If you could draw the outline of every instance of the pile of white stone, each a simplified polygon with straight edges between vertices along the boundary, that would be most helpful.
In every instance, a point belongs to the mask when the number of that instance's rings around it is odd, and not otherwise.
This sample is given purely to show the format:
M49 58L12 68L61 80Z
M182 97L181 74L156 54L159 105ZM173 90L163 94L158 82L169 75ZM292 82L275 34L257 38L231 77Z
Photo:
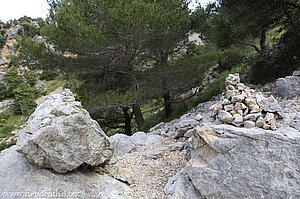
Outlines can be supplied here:
M257 127L261 128L266 129L276 130L276 119L283 118L283 112L281 108L276 99L272 96L266 97L261 93L255 92L255 90L248 87L241 83L240 82L239 74L229 74L225 82L226 86L226 90L222 97L221 96L221 101L217 103L210 107L211 116L221 123L230 124L240 127L250 128Z

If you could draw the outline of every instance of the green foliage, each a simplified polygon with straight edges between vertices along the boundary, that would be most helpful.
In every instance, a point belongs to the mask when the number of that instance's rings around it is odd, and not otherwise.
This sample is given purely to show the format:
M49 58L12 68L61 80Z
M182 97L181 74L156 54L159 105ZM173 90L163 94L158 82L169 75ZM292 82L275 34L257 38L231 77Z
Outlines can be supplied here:
M21 126L21 125L25 123L25 121L22 115L18 114L16 114L14 109L13 108L11 109L4 111L6 112L0 113L0 138L4 138L10 136L10 133Z
M11 140L13 141L7 142L5 141L0 144L0 152L5 149L10 147L16 144L16 140Z
M230 74L238 73L242 74L245 73L246 67L245 65L241 64L239 65L234 66L229 70L223 71L217 79L216 79L203 90L200 93L196 98L192 100L191 105L192 103L192 107L196 107L199 103L205 102L209 100L214 96L216 96L220 94L224 91L225 87L225 81L226 77Z
M279 25L272 28L271 28L267 31L266 35L267 35L266 41L268 46L271 47L272 47L272 45L276 43L283 37L286 32L286 30L280 25Z
M24 76L27 82L30 86L34 86L36 84L37 78L38 77L36 73L33 71L27 71Z
M17 67L13 66L12 66L5 75L5 80L7 83L10 90L13 90L14 89L23 82L23 80L21 76L21 75L18 74L18 70Z
M19 23L22 27L21 34L23 36L34 37L36 35L40 35L40 28L37 22L36 24L31 18L24 16L19 19Z
M148 130L161 122L163 122L165 119L164 112L161 110L156 113L152 114L147 117L145 117L144 131L147 132Z
M244 63L243 62L246 56L245 50L237 47L230 47L232 48L225 49L220 51L218 60L219 66L221 70L230 70L231 68L232 67L238 64Z
M13 96L12 91L8 89L6 85L2 83L0 83L0 100L6 99L11 97Z
M40 79L42 80L51 81L49 80L54 80L58 75L58 74L57 70L53 69L45 69L47 70L43 70L42 74L40 75Z
M37 90L33 87L32 87L27 83L21 83L18 87L13 90L14 96L15 97L18 108L18 110L17 111L21 113L23 115L30 115L34 110L36 106L35 100L38 96L39 94Z
M54 91L60 87L65 87L66 84L65 81L59 80L53 80L47 83L49 84L48 87L44 90L42 91L42 95L47 95Z

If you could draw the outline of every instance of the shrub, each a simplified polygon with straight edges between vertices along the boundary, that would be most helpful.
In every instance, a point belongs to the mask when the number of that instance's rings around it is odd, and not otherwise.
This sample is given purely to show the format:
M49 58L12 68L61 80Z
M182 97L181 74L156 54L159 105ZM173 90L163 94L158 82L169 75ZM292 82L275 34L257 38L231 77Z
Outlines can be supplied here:
M33 87L32 87L27 83L23 83L13 90L13 91L16 101L18 107L18 111L23 115L30 115L34 110L36 106L35 100L38 96L38 91Z
M56 70L52 70L48 69L49 70L44 70L40 76L41 81L42 80L44 80L48 81L53 80L58 76L58 72Z
M37 78L37 74L35 72L31 71L27 71L25 75L25 77L27 81L27 82L30 86L34 86L36 84Z
M13 90L14 89L20 85L23 81L22 77L18 74L18 70L17 67L13 66L12 66L5 75L5 81L7 82L9 89Z
M227 49L226 49L220 52L218 61L219 63L219 65L222 71L226 70L230 70L232 67L233 66L237 65L242 63L245 57L245 53L239 48L234 47Z
M15 113L15 109L11 108L2 113L0 113L0 138L4 138L10 136L11 132L20 127L25 121L21 115Z
M5 84L1 83L0 84L0 100L1 100L12 97L13 96L13 92L12 94L11 90L9 90Z

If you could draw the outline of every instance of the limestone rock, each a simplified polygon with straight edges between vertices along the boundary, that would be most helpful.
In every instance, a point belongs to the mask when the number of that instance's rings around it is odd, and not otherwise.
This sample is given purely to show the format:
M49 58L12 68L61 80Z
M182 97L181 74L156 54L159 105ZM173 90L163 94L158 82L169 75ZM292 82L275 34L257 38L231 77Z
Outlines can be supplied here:
M218 119L223 122L226 123L232 123L234 121L234 117L229 113L225 111L221 110L218 115Z
M280 106L276 99L272 96L266 97L261 93L254 93L256 91L246 86L242 83L240 83L240 79L238 74L229 74L225 82L226 86L226 90L221 97L219 102L210 107L211 116L215 118L215 122L219 122L228 124L232 124L239 127L244 123L244 127L249 128L256 126L256 122L257 118L266 114L269 116L268 113L273 114L274 118L268 119L268 121L263 121L259 120L257 126L260 128L276 130L276 118L283 118L283 111Z
M243 110L247 108L248 107L244 104L240 102L237 102L234 107L235 110Z
M182 172L181 172L170 178L166 185L164 189L164 191L166 195L166 199L204 199L198 191L196 190L191 182L191 181L186 173Z
M117 155L123 155L127 153L131 153L131 152L135 151L138 143L134 144L130 138L129 136L122 134L116 134L110 137L109 138L110 142L114 149L114 154Z
M254 128L256 124L254 123L256 122L250 121L244 121L244 127L247 128Z
M228 125L216 125L209 128L198 128L193 139L191 150L191 159L185 169L192 184L200 193L204 197L208 199L213 198L230 198L234 199L247 198L300 198L300 173L298 164L300 160L300 132L293 129L285 129L274 131L268 131L258 128L249 129L243 128L239 128Z
M257 119L259 117L263 114L259 113L251 113L253 114L249 114L244 117L245 121L246 120L254 121L254 123Z
M297 96L300 96L300 76L287 76L289 77L281 78L277 79L275 85L275 89L278 95L284 98L290 99Z
M243 123L243 116L239 114L234 114L233 117L234 117L234 121L232 123L236 126L241 126Z
M231 85L235 86L240 83L240 81L239 74L237 73L235 74L229 74L225 81L226 85Z
M265 121L264 118L260 117L258 117L258 119L256 121L256 126L260 128L261 128L265 125Z
M235 107L231 104L227 105L226 106L225 104L224 109L226 112L232 111Z
M197 121L201 121L203 118L204 117L200 114L197 114L195 118Z
M37 107L35 111L30 117L27 123L23 129L19 131L18 151L22 154L31 162L46 168L51 168L60 173L64 173L75 170L77 168L82 165L98 166L106 164L110 159L113 153L113 149L111 147L107 137L102 130L97 122L91 119L87 111L77 106L81 103L76 102L74 97L71 91L67 89L51 95L41 104Z
M110 137L109 138L110 142L114 149L115 155L119 155L119 156L138 151L142 150L145 148L150 149L154 148L161 147L164 143L162 136L153 134L147 134L143 132L138 132L131 136L129 136L122 134L116 134Z
M77 198L83 199L90 198L94 198L135 199L134 194L129 186L109 176L97 174L97 173L86 171L75 171L65 175L53 172L48 169L44 169L30 163L20 154L16 152L16 147L12 147L1 152L0 157L0 185L0 198L12 199L16 199L15 193L23 194L24 198Z
M257 93L256 96L257 102L258 104L264 111L269 112L276 113L282 117L283 117L283 111L278 102L274 97L274 96L267 97L267 98L262 95L261 93Z
M232 102L234 103L238 102L242 102L245 98L246 96L244 94L240 94L238 95L232 96Z
M211 111L211 116L214 117L218 114L218 112L222 110L223 107L221 103L217 103L213 105L208 109Z
M237 94L236 93L234 90L227 90L225 94L226 99L230 99Z

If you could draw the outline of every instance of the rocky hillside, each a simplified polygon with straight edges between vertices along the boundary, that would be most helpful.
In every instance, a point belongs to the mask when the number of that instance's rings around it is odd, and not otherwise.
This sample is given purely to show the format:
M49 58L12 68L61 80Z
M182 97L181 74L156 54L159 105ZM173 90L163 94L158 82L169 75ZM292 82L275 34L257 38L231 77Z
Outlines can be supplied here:
M30 117L24 128L15 133L19 136L17 145L1 152L0 157L0 188L1 198L15 198L19 197L40 198L84 198L127 199L131 198L154 199L249 198L300 198L300 175L299 171L300 133L300 118L299 77L295 76L277 80L275 86L276 93L260 93L251 89L248 96L241 97L240 93L227 94L230 89L239 93L249 89L245 86L240 89L232 88L232 83L236 86L242 86L237 75L231 75L227 80L227 91L222 95L205 103L199 104L197 108L179 118L168 123L162 123L154 127L148 133L138 132L131 136L117 134L111 137L107 137L98 125L81 106L80 102L76 101L73 94L68 90L58 90L45 98ZM297 95L285 95L285 98L274 97L282 94L288 90ZM296 87L282 88L290 84L280 84L287 81ZM253 100L251 105L247 104L248 98ZM263 126L257 125L260 119ZM289 79L297 79L292 83ZM276 111L269 107L277 107ZM230 116L224 119L223 115ZM235 120L241 120L238 124ZM265 100L262 104L261 98Z

